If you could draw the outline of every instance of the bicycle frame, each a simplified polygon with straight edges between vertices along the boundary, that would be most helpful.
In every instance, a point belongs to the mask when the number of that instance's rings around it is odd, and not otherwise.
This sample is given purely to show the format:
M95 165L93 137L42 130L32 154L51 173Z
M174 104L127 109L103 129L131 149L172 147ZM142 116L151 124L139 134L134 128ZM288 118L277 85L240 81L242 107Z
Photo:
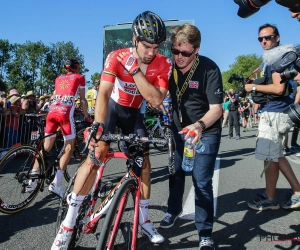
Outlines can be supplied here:
M152 123L146 127L147 130L149 134L149 137L152 137L154 133L158 126L161 130L162 128L162 124L161 126L160 118L151 118L146 120L148 124L149 121L150 122L154 122L155 125L154 126L150 131L149 128L152 125L154 124Z
M144 159L144 144L148 142L153 143L166 144L166 140L157 138L143 137L133 134L126 136L118 134L107 134L101 136L100 140L105 141L127 141L130 145L128 148L128 152L108 152L102 163L97 163L98 158L94 159L94 151L90 151L90 161L101 166L98 169L96 177L91 190L84 200L81 206L82 208L80 218L77 218L76 227L73 237L79 241L82 236L81 234L87 234L94 233L99 220L104 215L111 211L109 209L118 189L125 186L121 185L129 180L133 189L123 196L119 197L121 205L117 211L116 218L116 223L113 227L110 235L110 239L114 239L118 232L118 225L122 216L126 203L128 194L132 194L134 206L133 213L133 223L132 232L133 236L131 240L132 249L136 249L138 226L139 204L140 199L141 171ZM126 160L127 169L126 173L118 183L110 191L101 202L101 204L95 209L97 197L100 197L101 192L101 182L106 164L113 158ZM90 139L95 137L98 129L99 123L94 123L90 129L87 141L89 143ZM69 187L70 189L74 185L75 175ZM68 194L66 193L62 201L68 198ZM104 222L105 223L108 218L107 216ZM112 240L111 246L115 240Z
M135 200L135 214L138 214L138 209L140 197L140 185L141 181L139 177L133 172L131 168L129 170L123 177L109 193L99 206L94 210L95 204L96 202L94 198L93 198L97 192L102 178L105 167L108 161L114 158L129 160L128 156L123 152L109 152L101 165L98 170L96 178L92 188L92 192L89 208L88 208L86 224L82 230L83 233L88 234L93 233L94 228L98 221L107 211L109 207L114 195L125 179L132 177L136 178L137 182L137 189ZM135 218L135 223L134 232L137 232L138 224ZM142 162L139 163L142 164ZM135 229L136 226L136 231Z

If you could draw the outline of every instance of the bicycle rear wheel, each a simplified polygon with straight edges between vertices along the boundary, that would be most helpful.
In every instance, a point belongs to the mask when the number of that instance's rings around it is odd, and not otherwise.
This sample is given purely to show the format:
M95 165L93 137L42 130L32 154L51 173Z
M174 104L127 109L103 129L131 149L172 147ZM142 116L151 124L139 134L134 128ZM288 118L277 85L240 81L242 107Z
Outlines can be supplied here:
M131 245L133 234L134 211L135 205L134 201L136 192L135 188L136 184L135 180L131 178L124 181L119 188L116 193L111 204L102 227L99 239L96 250L113 249L131 249Z
M73 164L72 166L70 165L69 164L64 172L64 176L65 180L69 183L72 178L77 172L78 170L84 162L84 159L83 161L79 163L74 166Z
M20 146L10 150L3 158L0 165L0 212L8 214L16 213L24 209L31 204L36 197L44 182L44 176L45 168L44 163L40 154L37 149L31 146ZM36 158L37 159L40 167L39 172L34 175L29 174L34 164ZM29 179L33 179L36 184L35 188L30 192L26 192L26 188L28 184Z

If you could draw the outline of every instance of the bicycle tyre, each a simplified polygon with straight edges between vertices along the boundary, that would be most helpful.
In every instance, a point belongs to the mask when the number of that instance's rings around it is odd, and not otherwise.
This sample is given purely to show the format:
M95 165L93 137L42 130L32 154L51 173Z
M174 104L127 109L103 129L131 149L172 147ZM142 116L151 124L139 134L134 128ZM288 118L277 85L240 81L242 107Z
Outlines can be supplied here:
M172 175L176 174L175 173L175 154L176 146L173 132L172 131L170 128L167 128L165 132L168 142L168 165L169 173Z
M67 197L73 190L74 185L75 181L78 171L79 167L83 164L83 162L79 164L78 164L76 173L75 173L73 177L71 178L63 197L60 201L56 223L55 232L55 234L57 234L64 219L65 219L68 209L69 206L67 202ZM83 220L86 215L86 211L88 207L87 205L88 205L86 201L90 199L90 196L88 195L83 202L78 212L76 222L72 236L71 240L67 249L69 250L73 249L78 245L82 235L82 230L81 232L82 224Z
M79 163L75 166L70 166L69 164L64 172L64 177L66 181L67 182L69 183L72 178L77 172L78 170L84 162L84 159L83 161Z
M123 152L123 143L125 142L121 141L117 141L117 144L119 152ZM126 145L125 144L125 146L126 146Z
M27 207L33 202L40 190L44 184L45 165L43 159L41 155L36 148L29 145L25 145L11 149L3 158L0 165L0 212L7 214L13 214L21 211ZM37 159L40 167L40 172L34 178L37 183L35 189L31 192L24 192L30 178L29 172L32 168L35 160L34 159L36 155L38 155Z
M119 188L114 196L103 224L96 249L101 250L108 249L107 245L111 240L112 244L109 249L131 249L131 243L133 235L132 228L133 227L135 203L134 201L136 190L135 188L136 184L135 179L131 178L124 181ZM112 229L115 225L117 230L115 235L111 235ZM116 217L121 214L121 220L115 224ZM121 201L124 196L124 206L121 205Z

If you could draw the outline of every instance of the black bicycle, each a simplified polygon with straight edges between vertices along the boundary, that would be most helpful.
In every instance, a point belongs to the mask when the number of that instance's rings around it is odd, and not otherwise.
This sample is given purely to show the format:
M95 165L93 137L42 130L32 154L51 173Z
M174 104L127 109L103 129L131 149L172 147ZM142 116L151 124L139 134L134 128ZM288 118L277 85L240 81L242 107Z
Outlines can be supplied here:
M18 213L30 205L36 197L39 192L44 190L45 186L45 181L48 186L54 180L60 159L64 152L64 148L63 144L56 147L52 155L47 157L47 162L44 157L44 156L48 154L44 149L43 142L44 138L57 134L58 142L62 132L58 131L50 135L44 136L45 114L26 114L27 119L35 119L37 123L38 131L37 133L33 133L31 139L31 145L23 145L15 147L9 150L2 159L0 163L0 212L8 214ZM64 178L68 183L82 163L78 163L75 167L67 168L64 172ZM26 192L26 188L30 179L34 180L37 184L35 189L30 192ZM39 166L39 172L36 174L32 174L31 171L37 159ZM76 150L80 153L81 162L86 157L86 154L81 154L79 149ZM79 147L77 142L75 148ZM57 143L58 146L61 143Z

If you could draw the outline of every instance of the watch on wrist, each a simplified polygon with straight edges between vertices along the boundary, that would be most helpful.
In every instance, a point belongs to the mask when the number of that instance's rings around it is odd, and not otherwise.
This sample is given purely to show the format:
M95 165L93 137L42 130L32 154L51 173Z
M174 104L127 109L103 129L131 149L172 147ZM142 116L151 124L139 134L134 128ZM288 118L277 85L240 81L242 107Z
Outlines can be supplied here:
M204 122L200 120L201 121L197 121L200 126L202 129L203 132L206 128L206 126Z
M254 84L252 88L252 91L255 92L256 92L257 88L256 89L256 84Z

